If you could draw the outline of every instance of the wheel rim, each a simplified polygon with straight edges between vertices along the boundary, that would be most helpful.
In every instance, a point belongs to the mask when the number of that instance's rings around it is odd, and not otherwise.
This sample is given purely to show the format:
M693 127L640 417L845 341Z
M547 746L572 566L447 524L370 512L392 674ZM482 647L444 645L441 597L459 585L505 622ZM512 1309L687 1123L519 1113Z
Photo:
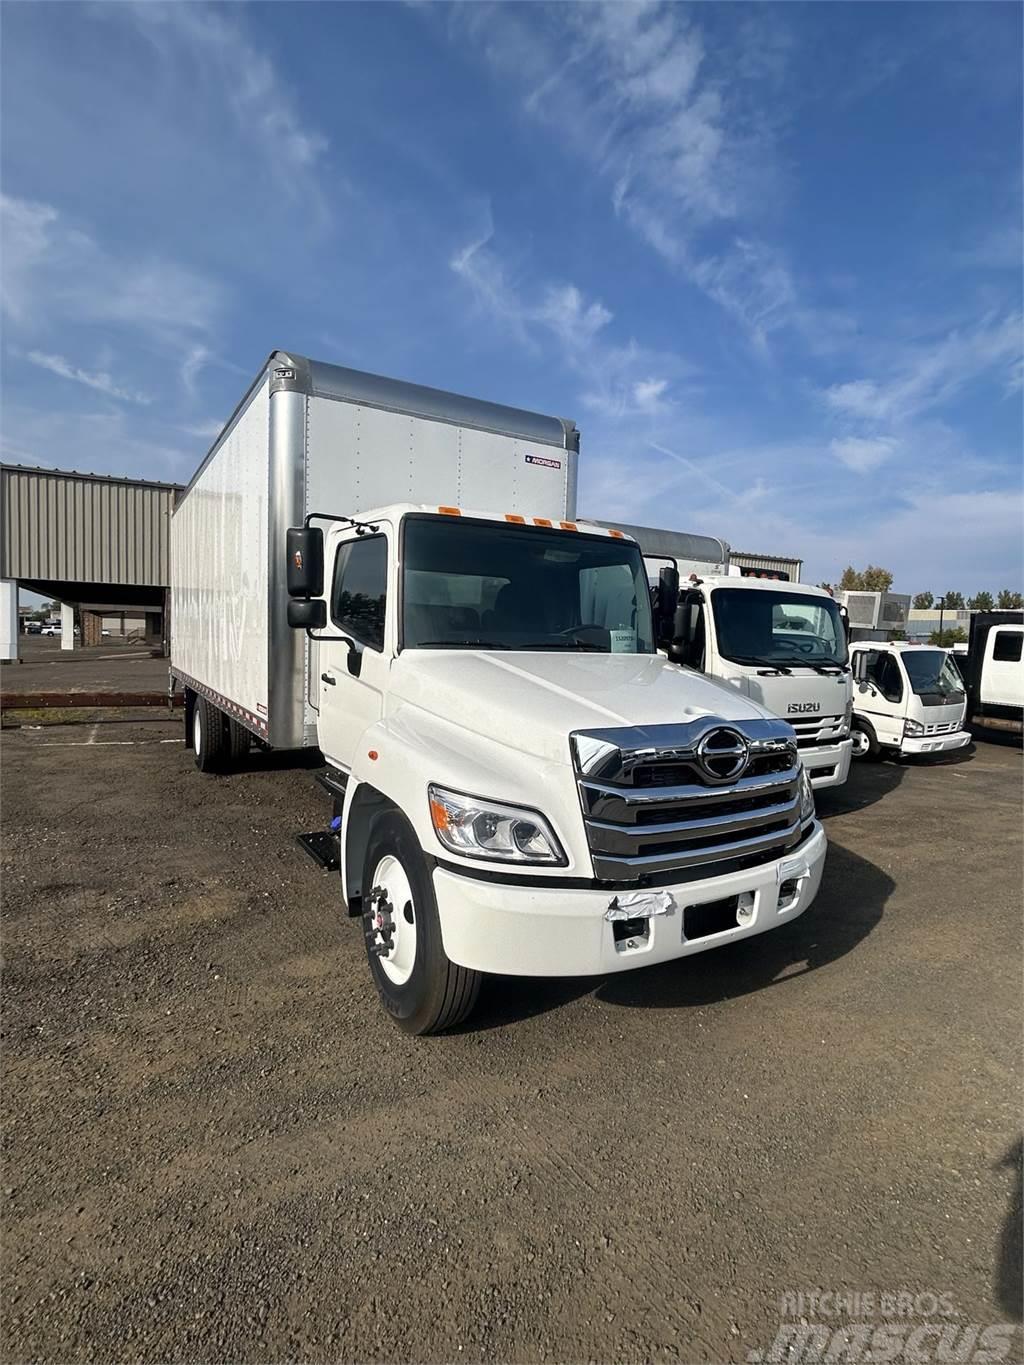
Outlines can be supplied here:
M371 949L382 949L377 958L385 975L395 985L405 984L412 974L415 964L417 943L418 917L410 884L404 869L397 858L389 855L380 860L373 875L369 915L372 937L370 941Z
M195 754L199 756L202 750L202 730L199 703L195 704L193 718L193 746Z
M862 757L869 751L869 739L866 733L860 730L854 730L851 735L852 741L852 752L855 757Z

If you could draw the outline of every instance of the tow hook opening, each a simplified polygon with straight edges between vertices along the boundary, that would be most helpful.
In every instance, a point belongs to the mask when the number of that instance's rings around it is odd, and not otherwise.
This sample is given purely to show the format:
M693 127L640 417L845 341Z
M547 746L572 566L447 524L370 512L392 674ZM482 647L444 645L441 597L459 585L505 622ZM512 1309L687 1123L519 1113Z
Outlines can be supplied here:
M616 920L612 922L613 938L618 951L629 951L646 945L650 937L650 920L646 918L635 917L633 918Z
M800 878L787 878L779 885L778 902L778 907L780 911L790 908L796 899L799 892Z

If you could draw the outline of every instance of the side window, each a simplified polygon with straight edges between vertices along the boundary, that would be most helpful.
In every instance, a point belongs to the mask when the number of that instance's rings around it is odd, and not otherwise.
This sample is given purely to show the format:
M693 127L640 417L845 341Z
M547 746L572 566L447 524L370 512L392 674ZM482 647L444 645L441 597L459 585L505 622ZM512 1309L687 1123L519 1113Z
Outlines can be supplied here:
M992 657L994 661L1013 662L1019 662L1022 657L1022 642L1024 642L1024 631L1016 631L998 630L995 635Z
M383 649L386 599L387 565L387 543L384 535L347 541L338 551L331 597L331 613L334 624L360 642L378 651Z
M885 697L892 702L897 702L901 700L903 692L903 686L898 663L890 654L882 654L879 660L877 670L878 684Z

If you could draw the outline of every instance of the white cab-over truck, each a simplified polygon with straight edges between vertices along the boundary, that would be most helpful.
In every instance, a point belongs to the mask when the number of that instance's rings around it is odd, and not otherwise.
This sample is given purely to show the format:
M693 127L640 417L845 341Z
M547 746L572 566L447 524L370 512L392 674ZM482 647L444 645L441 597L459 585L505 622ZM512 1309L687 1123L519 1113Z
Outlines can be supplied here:
M850 645L854 684L853 742L856 757L878 758L885 749L906 756L927 755L961 748L971 741L965 727L966 697L961 673L945 649L897 642L859 641Z
M970 637L965 656L957 661L966 682L969 720L972 724L1020 733L1024 730L1024 613L1019 610L975 611L970 620Z
M645 556L649 578L660 596L679 594L679 617L661 643L674 660L716 679L769 709L794 727L802 762L815 789L839 786L848 779L851 757L851 681L844 624L832 595L819 588L778 578L746 577L730 564L728 543L713 537L603 521L602 526L615 525L638 541Z
M578 438L573 424L273 352L181 499L172 522L172 674L186 691L186 735L200 770L216 770L241 757L251 742L288 749L318 746L327 765L319 778L334 798L333 846L348 914L361 918L373 980L386 1010L410 1033L438 1031L467 1017L484 973L548 976L601 974L681 958L785 924L803 912L817 893L827 846L791 728L753 700L674 665L659 653L641 550L627 535L574 522Z

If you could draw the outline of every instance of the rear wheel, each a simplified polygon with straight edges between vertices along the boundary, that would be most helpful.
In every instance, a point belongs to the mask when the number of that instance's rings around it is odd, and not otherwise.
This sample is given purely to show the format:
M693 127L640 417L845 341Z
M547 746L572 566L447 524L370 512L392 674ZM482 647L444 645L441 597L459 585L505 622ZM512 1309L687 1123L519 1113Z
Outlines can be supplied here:
M252 734L242 724L232 717L226 717L227 735L227 748L229 761L232 767L241 763L249 752L252 740Z
M471 1013L479 994L481 973L452 964L444 952L432 883L417 838L405 819L395 811L379 816L371 833L363 863L363 924L371 972L384 1008L403 1031L420 1036L456 1026Z
M881 749L874 731L869 722L854 717L851 725L852 757L877 761L881 755Z
M193 707L192 726L192 747L195 764L200 771L210 773L222 771L225 762L226 740L224 718L221 712L203 697L197 697Z

